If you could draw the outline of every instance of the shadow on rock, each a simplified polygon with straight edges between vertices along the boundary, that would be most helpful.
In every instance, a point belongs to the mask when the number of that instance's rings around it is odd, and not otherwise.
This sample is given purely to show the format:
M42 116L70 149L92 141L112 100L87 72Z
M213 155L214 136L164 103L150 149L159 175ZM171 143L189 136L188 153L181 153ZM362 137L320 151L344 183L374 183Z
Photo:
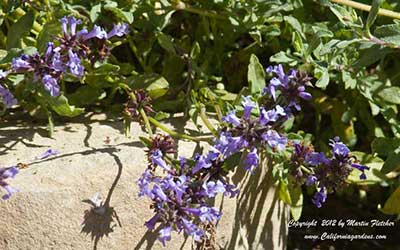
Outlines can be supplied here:
M102 203L96 204L96 200L92 200L94 207L89 210L85 210L83 226L81 232L82 233L90 234L93 241L94 239L94 245L93 249L96 250L98 242L103 236L107 236L115 230L113 229L117 226L122 227L121 223L117 214L114 208L110 206L110 203L113 192L121 176L123 166L121 161L117 155L112 152L108 152L109 155L113 157L118 167L118 171L116 176L110 188L106 199L103 205ZM88 203L88 200L82 201ZM98 201L101 202L101 200Z
M102 214L97 213L94 209L86 210L85 212L83 225L81 232L91 236L92 241L94 241L94 245L93 249L95 250L97 249L97 245L99 241L103 236L107 236L115 230L113 229L117 226L122 227L118 216L116 212L113 207L106 207L104 213Z
M237 202L235 214L235 222L233 226L231 237L224 249L246 249L273 250L284 249L286 245L286 241L288 212L288 207L281 202L279 200L272 176L272 168L274 167L265 160L256 171L252 174L242 168L238 168L233 178L233 182L239 187L240 192L237 198Z

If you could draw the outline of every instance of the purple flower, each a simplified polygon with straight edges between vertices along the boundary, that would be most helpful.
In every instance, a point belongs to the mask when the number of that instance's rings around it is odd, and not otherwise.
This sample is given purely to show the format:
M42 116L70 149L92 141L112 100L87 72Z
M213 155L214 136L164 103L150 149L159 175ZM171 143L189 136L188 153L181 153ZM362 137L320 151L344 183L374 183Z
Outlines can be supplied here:
M274 122L278 120L281 116L282 117L286 116L285 110L279 105L277 105L274 109L267 111L262 107L260 110L260 124L263 125L264 125L270 122Z
M298 96L303 99L305 100L309 100L312 99L312 95L310 93L306 92L305 91L305 86L299 86L297 90L298 90Z
M219 220L221 216L221 213L216 208L212 207L203 206L199 208L184 208L185 211L189 213L198 217L203 222L207 221L212 222Z
M75 19L75 17L71 16L67 17L63 17L60 21L61 21L62 31L65 37L72 37L76 35L76 29L77 25L82 23L83 22L79 19ZM68 30L68 25L69 27L69 33Z
M204 234L203 230L199 229L198 226L192 223L186 219L185 218L181 218L182 223L185 233L191 236L193 236L193 239L198 242L201 241L201 238Z
M10 108L12 106L17 104L18 102L14 97L12 93L7 89L5 88L0 84L0 97L2 101L5 106L5 107Z
M184 169L187 163L187 159L184 157L180 156L179 159L179 164L181 169Z
M242 104L244 108L244 112L243 117L246 119L248 119L250 116L252 109L256 107L256 103L252 101L250 96L248 96L243 98Z
M218 139L215 140L214 144L214 148L218 150L222 154L226 157L228 157L233 154L239 151L248 145L248 142L242 137L238 136L236 137L232 137L231 133L227 132L221 132Z
M139 187L139 197L143 196L144 195L151 197L152 197L152 193L150 187L149 189L149 184L153 179L153 175L147 168L144 173L142 175L137 182L137 183Z
M224 183L226 191L224 193L225 196L230 196L228 197L232 198L238 194L239 193L239 189L234 185L232 184L228 184Z
M163 154L162 154L161 150L157 149L152 151L151 158L153 164L159 166L168 171L172 170L170 168L162 158Z
M7 191L7 194L3 195L2 198L4 200L6 200L10 198L13 194L18 192L19 190L10 186L11 185L6 185L2 187ZM0 186L2 186L2 184L0 181Z
M202 187L203 188L202 193L203 194L210 198L215 197L217 193L224 193L226 190L224 184L219 180L215 181L210 181L206 183L203 184Z
M182 203L182 197L185 193L186 192L186 188L188 187L186 183L188 179L188 177L183 175L179 177L178 177L175 181L173 176L169 174L162 182L162 185L163 189L167 190L169 189L175 192L178 203Z
M53 42L49 42L48 41L46 50L45 54L46 58L48 58L53 54L54 44Z
M43 160L41 159L45 159L51 156L56 155L60 153L58 150L49 149L47 150L42 154L41 155L36 157L36 159Z
M83 36L83 39L86 40L93 38L103 39L107 39L107 33L102 27L95 25L94 24L93 30Z
M64 64L61 59L61 55L58 50L60 48L57 48L53 50L53 57L51 63L51 68L56 71L61 72L62 72L66 69L65 68Z
M71 36L74 36L76 33L76 27L77 25L82 23L83 22L79 19L75 19L73 16L69 16L68 19L68 21L70 25L70 32Z
M25 55L22 55L22 56L14 58L12 60L11 66L12 70L16 71L16 72L29 70L33 69L31 65L28 61L29 57Z
M323 164L328 165L330 161L326 158L325 154L321 152L312 152L308 154L307 153L305 159L306 163L307 163L313 166L318 166L316 165Z
M367 170L371 169L370 168L366 166L358 164L359 163L355 163L351 164L351 167L355 168L362 172L361 176L360 174L360 179L365 180L366 178L365 172L363 171Z
M79 77L83 76L84 70L84 68L78 55L71 50L68 51L69 60L67 64L67 65L69 68L71 73L76 76Z
M286 75L281 64L280 64L276 66L269 66L266 71L269 73L273 73L278 77L273 77L270 81L268 86L264 89L263 94L268 93L275 101L276 99L276 89L281 88L285 88L287 87L290 80L290 79L295 77L296 73L294 70L290 70L288 75Z
M213 207L202 206L200 209L200 213L199 217L202 222L208 221L210 222L214 222L219 220L222 214L221 214L217 208Z
M6 200L10 198L12 194L18 192L18 189L11 187L5 180L9 178L14 178L16 174L20 173L19 172L18 168L14 166L7 168L0 168L0 186L4 188L7 193L8 194L3 195L1 199Z
M346 145L341 142L339 137L335 137L331 142L329 145L332 147L332 151L335 156L343 157L344 158L349 156L350 151Z
M68 26L68 21L67 17L64 17L60 19L62 30L62 32L65 34L63 35L68 35L68 31L67 24Z
M257 152L257 148L255 146L247 155L245 161L244 160L244 165L245 169L251 172L253 172L255 168L259 165L259 157Z
M144 223L146 224L144 224L149 230L153 230L154 229L156 222L157 224L159 217L160 219L160 214L158 213L156 213L151 219Z
M60 88L57 82L57 80L50 75L44 75L42 79L42 83L44 84L45 89L49 92L51 96L58 96L60 92Z
M222 117L222 121L227 122L225 123L231 124L235 126L241 125L240 124L240 120L236 115L234 110L231 110L226 116Z
M280 85L281 87L282 83L278 78L275 77L270 80L268 87L265 87L263 93L263 94L268 93L275 101L276 99L276 90Z
M268 130L266 133L262 134L262 137L264 141L266 141L271 148L275 148L279 151L281 151L285 149L287 142L287 138L283 136L279 135L279 133L274 130Z
M167 196L159 185L157 185L157 184L153 186L152 193L154 195L153 199L157 199L157 198L162 201L168 201L168 197Z
M173 227L169 226L167 227L166 227L160 230L159 233L158 239L163 245L165 248L165 241L170 241L171 239L171 234L172 228Z
M205 168L210 168L212 166L211 162L206 159L207 158L202 155L198 157L197 162L193 169L192 168L192 173L196 173L202 169Z
M318 179L317 178L317 177L313 175L309 175L307 179L306 184L308 186L310 186L316 183Z
M316 192L313 197L312 200L312 201L318 208L322 207L322 202L323 204L326 200L327 196L326 196L324 187L321 187L319 192Z
M109 39L114 36L123 37L121 36L125 35L129 33L129 28L128 24L122 23L124 24L115 24L113 28L107 35L107 39Z

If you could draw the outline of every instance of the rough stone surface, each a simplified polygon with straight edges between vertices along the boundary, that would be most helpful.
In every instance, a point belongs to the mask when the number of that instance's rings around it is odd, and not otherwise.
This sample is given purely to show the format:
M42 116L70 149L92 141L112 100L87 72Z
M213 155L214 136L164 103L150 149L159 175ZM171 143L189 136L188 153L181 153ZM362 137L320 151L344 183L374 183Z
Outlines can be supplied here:
M157 240L157 235L147 231L143 225L152 215L149 201L137 196L138 189L135 183L140 176L146 165L144 148L137 137L144 134L136 123L132 125L130 139L122 134L122 122L110 121L100 115L92 115L77 121L56 126L53 139L48 138L44 126L24 124L18 119L2 122L0 129L0 166L10 166L19 163L29 163L29 167L23 170L9 183L21 191L5 202L0 202L0 212L2 216L0 230L0 250L43 250L50 249L65 250L96 249L103 250L116 249L120 250L153 249L162 249L162 245ZM286 209L277 201L270 181L265 175L265 171L258 171L256 175L251 177L253 181L248 180L249 176L239 171L232 178L237 184L244 175L247 181L241 183L242 192L238 199L219 198L216 202L223 210L223 216L218 226L218 243L225 249L284 249L286 233ZM90 205L81 201L93 196L98 191L104 199L108 199L111 209L102 216L89 212ZM191 238L186 239L173 233L173 239L165 249L191 249ZM189 142L179 142L179 151L182 155L191 156L196 145ZM34 158L50 148L60 150L60 154L44 160L36 160ZM181 130L182 121L174 120L171 126ZM275 209L270 209L273 204ZM260 194L265 191L265 195Z

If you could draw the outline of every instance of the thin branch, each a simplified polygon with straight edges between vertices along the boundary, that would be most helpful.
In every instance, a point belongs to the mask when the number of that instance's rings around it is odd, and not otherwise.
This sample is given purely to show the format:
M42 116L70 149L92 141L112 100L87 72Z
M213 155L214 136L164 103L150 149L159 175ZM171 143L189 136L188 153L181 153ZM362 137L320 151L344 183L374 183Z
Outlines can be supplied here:
M340 4L348 6L360 10L369 12L372 6L364 4L349 0L331 0L331 2ZM388 17L396 19L400 19L400 13L393 11L385 9L380 8L378 14L379 15Z

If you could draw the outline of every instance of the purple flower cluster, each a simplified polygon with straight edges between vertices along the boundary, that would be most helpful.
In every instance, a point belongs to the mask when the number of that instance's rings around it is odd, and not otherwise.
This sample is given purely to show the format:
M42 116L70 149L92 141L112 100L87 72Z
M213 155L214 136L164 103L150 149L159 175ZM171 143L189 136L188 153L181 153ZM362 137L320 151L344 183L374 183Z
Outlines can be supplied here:
M23 55L12 60L12 72L17 73L22 73L33 72L34 80L42 83L45 89L49 92L51 96L58 96L60 92L60 87L58 83L64 74L69 74L80 79L84 74L85 68L82 62L87 59L93 64L99 60L104 60L108 54L109 50L106 44L107 40L114 36L120 37L128 33L128 24L118 24L108 33L102 28L95 25L91 32L84 28L78 31L76 27L82 23L82 21L71 16L61 18L62 36L56 37L54 43L49 41L45 54L36 53L32 55ZM59 44L56 47L55 43Z
M219 193L229 196L233 196L238 193L234 185L228 184L224 177L222 165L224 156L222 153L215 149L210 150L206 155L197 155L192 159L181 157L177 160L171 159L162 147L158 148L152 147L148 152L151 164L138 181L139 191L139 196L146 196L153 201L152 207L156 214L144 224L152 231L159 222L161 226L158 239L165 245L165 241L171 240L171 232L174 230L178 232L182 232L193 237L195 241L199 242L203 240L205 233L201 225L204 223L210 223L214 224L221 218L221 213L217 208L210 206L209 201ZM154 143L160 135L156 135L151 145L162 145L159 143ZM164 175L157 175L157 172L162 172Z
M6 167L0 168L0 186L8 193L2 196L3 201L4 200L6 200L10 198L12 194L18 192L18 189L11 187L5 180L9 178L14 178L16 174L18 174L19 171L17 167L13 166L13 167L4 168Z
M224 123L210 150L204 154L197 154L191 159L181 157L177 160L168 156L176 150L167 151L172 148L171 143L166 143L166 138L156 135L152 140L148 153L150 165L138 181L139 191L139 196L146 196L153 201L151 206L155 214L145 225L152 231L156 224L160 223L159 239L163 244L171 239L171 231L183 232L193 237L196 242L203 242L207 234L204 230L207 224L215 224L221 216L221 212L217 208L210 206L210 200L218 194L234 197L239 192L235 185L230 184L226 176L229 170L237 166L226 166L227 160L238 155L241 160L237 164L252 173L256 170L260 163L260 153L265 152L270 156L277 154L282 156L289 152L293 152L290 159L292 175L296 177L300 184L316 185L318 190L311 201L320 208L325 201L327 193L335 190L343 183L353 168L363 171L360 178L365 178L364 170L369 168L358 164L348 148L338 139L331 140L332 157L328 158L322 153L314 152L313 147L287 139L283 131L283 124L296 112L300 110L300 100L310 100L311 95L304 89L310 78L292 70L286 75L281 65L273 67L269 67L267 71L276 74L265 89L263 95L257 101L250 96L244 97L238 110L231 110L221 119ZM302 173L303 168L307 170L306 174ZM157 171L165 174L157 174Z
M351 155L350 151L347 146L337 137L330 141L330 145L332 149L330 159L323 152L314 152L311 146L306 147L304 144L295 144L295 151L292 156L292 160L295 171L291 172L300 182L304 182L308 186L316 185L319 191L315 193L312 201L319 209L327 199L327 193L333 192L345 186L346 184L346 180L354 168L361 172L360 179L366 179L365 170L368 170L369 168L358 163L355 157Z
M287 107L287 111L290 111L290 108L294 108L295 110L300 111L301 109L299 102L301 100L309 100L312 98L311 94L305 91L305 87L308 85L311 78L299 71L291 69L286 75L281 64L276 66L271 66L266 69L267 73L273 73L275 76L270 81L269 85L264 89L263 93L268 94L272 97L275 102L280 103L284 103Z

